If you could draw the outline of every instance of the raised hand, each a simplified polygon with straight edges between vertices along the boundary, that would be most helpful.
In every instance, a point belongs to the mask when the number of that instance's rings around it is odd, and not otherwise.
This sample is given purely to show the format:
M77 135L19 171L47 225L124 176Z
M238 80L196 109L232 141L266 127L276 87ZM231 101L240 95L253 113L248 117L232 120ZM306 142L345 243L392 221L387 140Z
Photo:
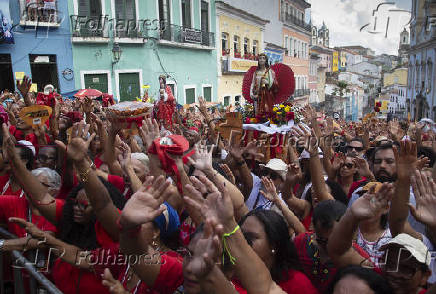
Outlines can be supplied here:
M302 114L306 120L307 123L309 123L314 119L316 118L316 113L314 109L313 109L309 104L305 106L301 111Z
M213 268L215 266L215 262L222 251L221 246L220 238L219 237L222 233L222 229L218 225L214 225L213 221L206 221L204 225L203 233L201 237L194 243L193 253L190 269L191 272L200 280L207 276Z
M430 163L430 159L422 155L418 158L418 159L416 163L416 168L417 170L421 170L425 167Z
M93 109L93 102L91 98L87 97L86 96L82 102L82 109L84 113L91 113Z
M89 146L96 134L93 134L87 138L90 126L81 121L80 123L76 123L73 127L71 134L71 138L70 142L67 147L62 141L54 141L60 148L66 152L68 157L77 162L82 160L86 158L88 153Z
M119 161L123 169L127 174L126 170L132 167L131 154L131 150L129 146L129 145L124 142L121 142L120 149L122 150L122 154L119 155Z
M131 292L126 291L126 290L121 283L121 282L114 278L112 274L108 268L105 268L104 272L102 276L102 285L108 288L110 294L127 294Z
M296 163L291 163L293 164L288 165L288 171L286 177L286 182L290 184L293 187L299 182L301 181L303 176L302 173L300 166Z
M160 137L159 125L155 119L151 120L152 119L148 118L144 120L143 120L141 128L139 129L139 133L143 141L144 147L145 147L147 151L148 149L152 144L155 139Z
M7 126L4 122L2 125L3 135L3 144L2 148L3 158L4 161L13 161L13 162L19 159L20 158L15 148L16 142L16 141L15 137L11 136L11 135Z
M24 76L23 80L20 82L18 79L16 84L17 86L17 88L20 92L24 99L26 97L30 89L32 83L31 79L27 76Z
M203 97L201 96L199 97L198 98L199 104L199 108L200 112L204 115L207 114L207 110L206 103Z
M337 157L336 155L333 159L332 168L336 171L338 171L340 168L345 162L346 158L345 154L341 153L337 153Z
M415 170L414 175L411 180L412 186L416 201L416 207L409 203L408 205L413 216L419 221L432 228L436 228L436 185L432 178L427 178L424 174L417 170Z
M360 176L368 178L372 178L373 176L373 175L369 167L369 165L367 161L363 158L357 157L355 158L353 158L353 162L355 165Z
M233 173L227 164L220 164L220 167L224 172L231 183L235 185L236 184L236 180L234 175Z
M189 163L193 165L196 169L203 170L211 170L213 169L212 164L212 156L214 148L214 145L211 146L209 150L208 149L207 145L205 145L197 144L196 148L196 152L193 157L193 158L189 157L188 159Z
M16 224L25 229L27 233L31 235L34 238L40 240L45 240L47 235L46 236L47 233L38 228L36 225L21 218L14 217L10 217L8 221Z
M226 188L224 183L218 183L217 186L206 178L205 176L200 176L199 179L207 188L208 194L205 201L198 199L200 197L196 197L197 199L190 198L185 196L184 199L190 205L202 213L204 219L213 219L214 222L223 224L230 220L234 219L234 214L232 201L229 196ZM203 194L197 188L191 185L187 185L186 187L190 194L195 194L198 196Z
M132 196L126 204L122 212L120 219L120 223L124 230L125 229L132 228L139 225L153 221L158 216L166 210L166 206L163 204L170 195L168 188L170 184L169 182L165 180L163 176L159 176L156 180L154 177L148 177L139 190L135 193Z
M243 154L249 156L250 156L256 160L259 160L264 158L264 154L258 152L257 143L257 141L255 140L248 142L247 146L243 148Z
M274 184L271 179L270 179L266 177L262 177L262 183L265 189L265 191L263 191L261 190L260 192L265 198L274 203L276 203L281 200L280 199L278 196L275 185Z
M409 179L413 171L416 167L417 157L417 148L416 143L408 140L403 140L405 141L400 141L400 150L395 145L393 148L396 164L397 175L398 179Z
M385 211L387 211L389 207L389 203L393 196L393 185L390 183L383 183L382 187L380 188L378 192L375 192L375 186L372 186L370 190L352 204L351 209L351 213L360 221L370 219L379 215Z

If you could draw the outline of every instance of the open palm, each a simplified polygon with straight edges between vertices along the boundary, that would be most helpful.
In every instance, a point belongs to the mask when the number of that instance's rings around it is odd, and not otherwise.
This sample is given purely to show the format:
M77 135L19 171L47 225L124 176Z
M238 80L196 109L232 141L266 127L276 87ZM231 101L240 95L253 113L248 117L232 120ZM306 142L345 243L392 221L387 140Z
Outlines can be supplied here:
M432 228L436 227L436 185L430 177L429 181L424 174L416 170L412 179L412 185L416 201L416 207L410 204L408 204L410 208L412 215L419 221L423 223Z
M361 197L354 202L351 207L351 212L357 219L361 220L365 220L370 219L377 216L381 212L386 209L393 195L393 188L392 184L384 183L383 185L377 193L375 193L375 186L372 186L370 190Z
M164 176L159 176L155 181L153 177L147 178L142 187L134 194L132 196L126 204L121 214L120 223L125 228L129 228L153 221L158 216L167 208L163 203L169 196L168 185L169 187L169 182L164 180Z

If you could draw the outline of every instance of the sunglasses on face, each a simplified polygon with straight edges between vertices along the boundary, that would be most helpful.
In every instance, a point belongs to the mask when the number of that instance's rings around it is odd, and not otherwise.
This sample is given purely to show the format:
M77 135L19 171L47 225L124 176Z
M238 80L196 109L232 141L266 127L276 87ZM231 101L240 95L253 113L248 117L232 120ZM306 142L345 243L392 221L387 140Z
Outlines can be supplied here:
M50 157L43 154L39 155L38 155L37 159L42 162L46 162L51 160L55 160L57 158L53 157Z
M346 149L347 147L347 151L351 151L354 150L358 152L359 152L363 151L363 147L359 147L347 146Z
M85 209L89 206L89 202L85 200L81 200L75 199L73 200L73 204L82 208Z

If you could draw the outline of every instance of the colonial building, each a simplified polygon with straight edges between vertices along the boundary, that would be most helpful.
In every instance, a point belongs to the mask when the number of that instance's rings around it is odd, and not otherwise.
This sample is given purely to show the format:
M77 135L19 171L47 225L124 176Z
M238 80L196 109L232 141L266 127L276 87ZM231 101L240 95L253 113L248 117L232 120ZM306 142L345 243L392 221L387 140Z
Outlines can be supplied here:
M15 44L0 44L0 90L9 89L11 92L15 90L16 79L21 79L24 74L30 76L38 91L42 91L45 85L52 84L59 93L66 93L75 90L72 51L69 28L70 24L68 13L68 6L66 1L53 1L50 8L45 6L41 7L38 6L26 5L27 1L23 0L10 0L5 2L8 11L2 11L2 16L6 14L10 16L9 22L16 24L12 31ZM6 18L2 20L6 22Z
M178 103L187 104L195 102L200 95L209 101L217 99L217 72L215 0L182 0L178 1L166 0L130 1L118 0L68 0L70 11L76 88L95 88L114 95L117 100L134 100L144 94L144 86L149 85L149 95L158 98L158 76L163 74L167 76L167 82L172 88Z
M408 63L408 51L410 50L409 33L404 27L404 29L400 35L400 42L399 46L398 55L400 59L401 64L405 64Z
M436 49L436 27L434 24L434 15L436 15L436 2L432 1L418 0L412 1L412 21L410 25L410 45L408 71L407 96L411 100L407 102L412 117L418 120L425 117L436 119L436 93L433 86L435 82L435 72L434 68Z
M320 102L320 100L318 94L318 70L320 63L320 61L321 57L317 54L311 51L310 54L309 78L309 84L308 86L310 91L309 102L311 104L316 104Z
M330 39L329 38L329 30L323 21L323 25L318 29L316 26L312 26L312 33L311 46L318 46L322 47L329 48Z
M270 22L240 9L234 7L222 1L216 1L216 6L217 22L218 26L217 31L221 37L220 47L218 54L219 63L218 72L218 102L222 103L226 106L232 104L245 102L242 96L242 82L244 74L252 66L257 66L257 58L258 54L264 51L264 35L265 25Z
M283 47L286 48L283 62L292 68L294 72L296 89L293 96L294 102L297 104L306 105L309 101L310 90L308 85L309 79L309 68L310 64L309 57L309 47L311 40L311 25L305 22L305 9L310 8L310 4L302 0L281 0L280 2L281 8L280 13L280 18L283 23Z

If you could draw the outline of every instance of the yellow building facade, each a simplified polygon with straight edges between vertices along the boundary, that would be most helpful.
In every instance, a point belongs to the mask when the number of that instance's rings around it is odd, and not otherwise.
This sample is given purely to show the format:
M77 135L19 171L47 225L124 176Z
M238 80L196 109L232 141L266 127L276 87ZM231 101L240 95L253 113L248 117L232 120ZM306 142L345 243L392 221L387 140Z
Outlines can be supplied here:
M223 103L226 107L230 104L234 106L237 101L242 104L245 102L242 96L242 83L245 72L249 70L251 66L257 66L257 55L263 52L263 35L265 26L268 21L256 16L235 8L223 2L217 2L216 8L217 12L217 35L221 38L217 47L218 53L218 102Z
M332 64L332 71L334 72L338 72L339 68L339 55L338 51L335 50L333 53Z
M383 83L384 87L388 87L393 85L396 84L405 86L407 85L408 69L406 68L397 68L399 69L395 69L392 73L386 73L384 74Z

